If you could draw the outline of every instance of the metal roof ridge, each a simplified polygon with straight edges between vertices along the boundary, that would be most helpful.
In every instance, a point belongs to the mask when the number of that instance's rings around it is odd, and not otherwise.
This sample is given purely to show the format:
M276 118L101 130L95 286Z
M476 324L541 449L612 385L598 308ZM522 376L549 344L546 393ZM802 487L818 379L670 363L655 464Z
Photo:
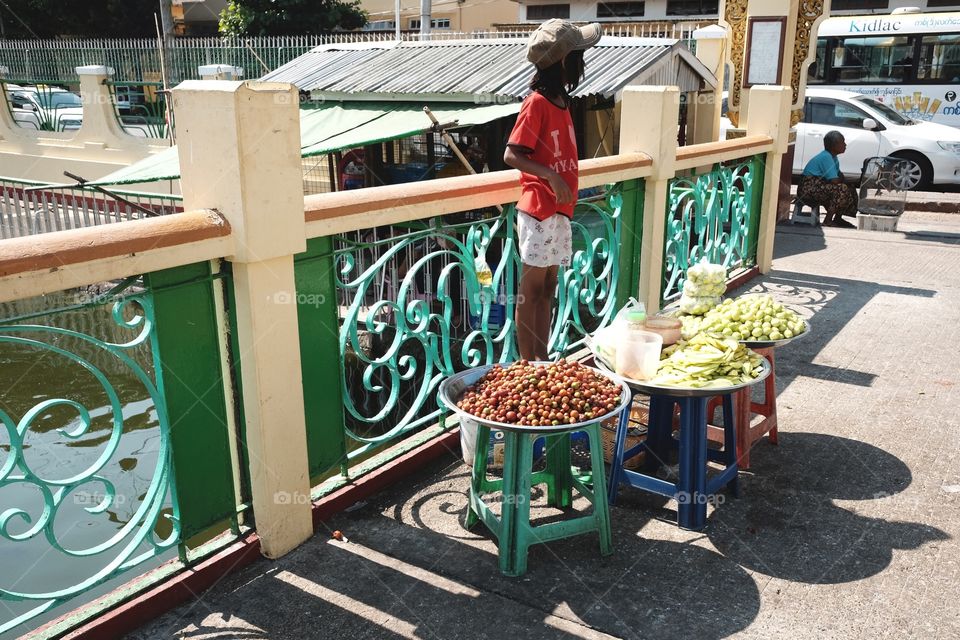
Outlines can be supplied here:
M319 45L309 50L307 53L320 53L328 51L368 50L388 50L396 47L403 41L391 40L389 41L377 41L355 42L331 43ZM298 60L295 57L291 62Z

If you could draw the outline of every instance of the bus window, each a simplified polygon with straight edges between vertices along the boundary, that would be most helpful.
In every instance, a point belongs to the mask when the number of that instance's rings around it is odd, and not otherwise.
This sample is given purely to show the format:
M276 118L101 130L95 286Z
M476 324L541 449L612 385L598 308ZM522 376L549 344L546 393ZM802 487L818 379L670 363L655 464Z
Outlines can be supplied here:
M839 40L834 50L833 61L834 81L841 83L887 83L902 82L910 79L913 62L911 37L902 37L882 36L884 37L850 38Z
M815 61L808 67L808 83L813 84L823 84L826 80L826 76L827 66L826 61L827 39L817 39L816 56Z
M918 80L937 80L947 82L960 82L960 34L939 34L937 35L924 35L921 42L920 55L920 63L918 69Z

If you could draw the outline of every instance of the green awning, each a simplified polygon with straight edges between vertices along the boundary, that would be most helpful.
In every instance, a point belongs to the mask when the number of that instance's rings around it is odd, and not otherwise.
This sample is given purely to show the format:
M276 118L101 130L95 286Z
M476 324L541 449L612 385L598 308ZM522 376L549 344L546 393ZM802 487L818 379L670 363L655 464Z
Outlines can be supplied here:
M370 102L324 104L316 108L301 110L301 154L304 158L415 135L424 132L431 124L421 104ZM86 184L91 185L125 185L177 179L180 175L177 147L172 147ZM457 121L459 127L481 125L519 112L520 102L505 104L487 105L468 105L457 103L442 103L431 110L440 123L445 124Z

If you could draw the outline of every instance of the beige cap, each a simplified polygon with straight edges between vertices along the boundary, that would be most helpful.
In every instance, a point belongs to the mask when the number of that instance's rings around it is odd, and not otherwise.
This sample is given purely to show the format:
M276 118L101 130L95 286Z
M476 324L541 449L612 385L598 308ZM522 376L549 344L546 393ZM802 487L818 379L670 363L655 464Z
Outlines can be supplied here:
M575 50L585 50L597 44L602 34L600 23L593 23L582 27L578 27L565 20L554 18L544 22L532 33L528 42L527 59L540 69L544 69L563 60L568 53Z

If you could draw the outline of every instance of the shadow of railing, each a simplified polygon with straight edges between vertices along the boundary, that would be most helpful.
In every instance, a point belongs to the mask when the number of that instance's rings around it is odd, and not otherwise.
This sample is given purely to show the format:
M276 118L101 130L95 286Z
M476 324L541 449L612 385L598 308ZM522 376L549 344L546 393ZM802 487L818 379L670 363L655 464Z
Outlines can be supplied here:
M777 357L777 385L779 393L800 375L831 382L867 387L873 384L878 374L874 372L860 371L846 367L813 363L816 358L836 335L865 309L876 296L883 294L927 298L933 298L937 292L929 289L880 284L873 282L813 274L774 270L770 274L754 280L732 294L765 293L773 295L777 300L801 314L811 322L812 328L810 334L792 342L777 353L789 353L789 358Z

